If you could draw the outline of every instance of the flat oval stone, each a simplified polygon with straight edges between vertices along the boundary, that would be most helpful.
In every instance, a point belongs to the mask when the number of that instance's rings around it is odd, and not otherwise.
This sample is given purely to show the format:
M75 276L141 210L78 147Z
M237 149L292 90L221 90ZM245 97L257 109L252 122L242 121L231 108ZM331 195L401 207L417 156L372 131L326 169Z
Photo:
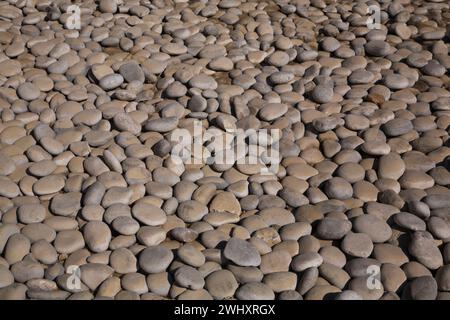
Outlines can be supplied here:
M10 157L2 153L0 153L0 175L7 176L14 172L14 171L16 168L16 166L14 162Z
M29 101L36 100L40 95L40 91L38 87L32 83L26 82L22 84L17 88L17 93L19 97L25 100Z
M65 185L65 181L63 177L59 175L51 175L42 178L37 181L33 184L33 191L38 195L45 195L57 192L61 190L64 186Z
M10 77L19 74L21 71L22 67L21 63L17 60L11 59L7 59L1 62L0 63L0 74L5 77Z
M328 180L325 187L325 191L326 193L330 198L342 200L351 198L353 194L353 190L351 184L344 179L339 177L335 177L329 180Z
M379 243L386 242L392 236L392 231L388 224L383 221L375 216L370 214L364 214L359 216L355 219L353 223L353 227L356 232L363 233L369 235L374 243Z
M114 271L111 267L103 264L95 263L87 263L80 266L80 273L82 282L93 291L96 290L101 283L110 277L111 277Z
M112 251L109 257L109 263L115 272L123 274L132 273L137 272L137 260L133 253L129 249L125 248L119 248L119 249Z
M385 76L384 81L385 84L388 88L397 90L402 89L408 88L409 86L409 82L408 78L402 75L398 74L389 74Z
M17 216L20 222L25 223L23 224L37 223L41 222L45 219L46 215L46 211L45 207L40 204L24 204L17 209Z
M14 198L20 195L20 190L19 188L15 183L10 180L6 178L2 178L1 180L0 178L0 196L8 198Z
M259 266L261 262L261 258L255 246L248 242L244 240L233 237L229 239L225 247L224 252L225 257L238 265L243 266Z
M441 194L430 194L425 197L423 201L427 204L430 209L437 209L441 208L450 207L450 199L447 195Z
M107 90L107 91L112 90L120 86L124 81L124 77L120 74L110 74L105 76L99 81L99 85L100 85L102 89Z
M323 258L318 253L314 252L307 252L296 256L292 261L291 266L293 270L297 272L301 272L309 268L318 267L322 264L323 260Z
M403 252L401 248L391 244L387 243L377 244L374 246L373 257L379 261L384 264L390 264L395 265L399 267L408 262L409 260L405 253Z
M151 226L157 226L162 225L167 222L167 217L165 212L161 209L154 205L148 204L144 202L139 201L133 206L132 211L133 217L140 222L146 225Z
M421 276L423 277L418 277L412 280L411 282L405 290L406 294L406 298L414 300L432 300L436 299L438 292L438 287L435 279L431 276Z
M200 74L193 77L189 80L189 84L190 86L204 90L214 90L218 87L216 80L213 78L204 74Z
M206 279L206 288L211 295L216 299L224 299L233 297L238 287L238 284L235 277L234 277L233 273L227 270L217 270L208 275Z
M213 44L209 44L209 45L204 46L202 50L200 51L198 55L200 58L213 59L219 57L227 56L226 55L226 50L224 46L220 45Z
M83 232L84 238L89 249L95 252L102 252L107 250L109 246L112 237L111 232L108 226L104 222L98 221L89 221L83 228Z
M123 235L127 235L128 236L136 234L139 230L140 226L138 222L134 219L130 217L124 216L119 216L112 221L112 226L114 230Z
M288 109L287 105L278 103L269 103L259 110L259 118L265 121L271 121L278 118L282 116L286 113Z
M365 44L365 51L370 55L378 57L384 56L390 53L390 46L387 42L380 40L372 40Z
M413 231L426 230L426 223L421 219L415 215L405 212L401 212L396 214L395 214L393 219L398 225L402 227Z
M414 257L421 263L429 269L434 270L438 268L443 265L443 259L442 255L440 251L436 245L432 237L427 233L423 231L417 231L412 234L410 243L409 244L409 253Z
M152 246L154 247L149 247L145 249L140 253L139 260L139 266L147 273L157 273L165 271L171 263L174 257L172 251L162 246Z
M213 59L208 65L209 68L216 71L230 71L232 70L234 65L232 60L226 57L218 57L214 59Z
M201 220L208 212L208 208L206 206L199 202L194 200L189 200L183 202L179 205L177 210L177 214L183 221L188 222L193 222Z
M344 238L341 243L341 249L347 254L357 257L365 258L369 257L372 252L373 248L373 244L370 236L364 233L357 233L349 232Z
M398 180L403 174L405 170L405 164L399 154L393 153L389 153L389 154L381 156L378 163L378 172L379 178Z
M43 177L49 175L54 172L54 171L57 167L57 165L51 160L43 160L38 162L31 165L28 169L31 174L38 177Z
M16 263L11 267L11 271L14 277L15 281L22 283L32 279L42 279L44 276L44 269L41 264L30 259L28 259Z
M171 131L175 129L177 127L178 123L178 118L176 117L165 117L167 118L163 118L150 120L146 123L145 128L150 131L162 132L162 133Z
M213 198L209 206L210 210L213 211L223 211L232 213L240 215L241 213L241 208L239 203L233 193L229 192L220 192Z
M430 188L434 185L434 181L432 177L425 173L421 171L417 170L406 170L405 172L400 179L399 182L402 188L407 189L426 189Z
M81 199L82 195L78 192L68 192L70 193L59 194L53 197L51 202L50 209L52 213L63 216L68 216L76 214L81 207Z
M174 276L175 282L181 287L193 290L201 289L205 285L205 281L202 275L199 271L194 268L190 266L182 266L175 271Z
M334 94L333 89L331 86L325 85L317 85L313 90L311 94L312 99L316 102L321 104L330 102L332 99Z
M144 82L145 78L144 72L142 70L137 62L133 61L129 61L121 65L119 69L119 72L127 82L137 81L142 82Z
M445 265L440 268L439 269L436 274L436 282L437 280L439 290L445 291L449 291L450 287L450 265Z
M288 225L295 222L295 218L293 214L289 211L285 209L281 208L271 207L273 208L266 208L260 211L259 214L260 218L269 226L276 225L281 226ZM273 201L272 204L273 206Z
M275 300L275 295L272 289L268 286L262 283L253 282L245 284L239 288L236 292L236 297L240 300Z
M277 67L280 67L286 65L289 61L289 56L286 52L282 51L276 51L271 55L269 56L268 61L271 64Z
M54 243L55 249L60 253L71 253L83 248L85 243L83 236L80 231L74 230L64 230L59 232L56 236Z
M4 266L0 266L0 288L3 288L8 286L14 283L14 277L12 273Z
M115 125L118 129L122 131L126 131L130 132L135 135L139 134L141 132L141 128L140 124L136 123L132 117L128 114L124 112L119 112L121 113L118 113L114 116L113 121Z
M203 253L196 248L193 244L188 243L180 247L177 251L177 255L183 262L195 267L199 267L203 265L205 263L206 259Z
M347 220L331 218L323 218L319 223L316 229L317 235L320 239L329 240L337 240L342 238L350 231L352 227L352 223Z
M389 121L383 125L383 131L389 136L399 136L407 133L412 130L413 130L413 126L412 122L406 119L397 118Z

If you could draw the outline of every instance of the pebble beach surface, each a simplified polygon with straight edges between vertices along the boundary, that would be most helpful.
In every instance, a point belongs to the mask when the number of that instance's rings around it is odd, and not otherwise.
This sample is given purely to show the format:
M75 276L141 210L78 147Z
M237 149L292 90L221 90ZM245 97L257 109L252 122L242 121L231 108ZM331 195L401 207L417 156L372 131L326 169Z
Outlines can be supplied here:
M0 2L0 299L98 299L143 300L167 299L350 300L450 300L450 3L445 0L257 0L199 0L108 0L92 1L9 0ZM174 137L180 128L191 134L196 123L220 135L237 129L276 130L280 138L269 142L276 146L281 160L274 171L262 173L263 163L188 163L173 160Z

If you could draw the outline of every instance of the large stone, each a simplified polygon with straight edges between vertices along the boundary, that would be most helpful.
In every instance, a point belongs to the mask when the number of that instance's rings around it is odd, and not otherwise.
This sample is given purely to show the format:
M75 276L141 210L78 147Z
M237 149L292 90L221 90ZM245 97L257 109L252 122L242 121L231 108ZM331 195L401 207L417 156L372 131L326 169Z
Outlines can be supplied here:
M258 252L256 247L250 243L244 240L236 238L230 238L227 243L224 250L224 256L236 264L242 266L258 266L261 262L261 258Z
M171 263L174 257L172 251L162 246L152 246L154 247L149 247L145 249L140 253L139 260L139 266L147 273L158 273L166 271L166 270Z

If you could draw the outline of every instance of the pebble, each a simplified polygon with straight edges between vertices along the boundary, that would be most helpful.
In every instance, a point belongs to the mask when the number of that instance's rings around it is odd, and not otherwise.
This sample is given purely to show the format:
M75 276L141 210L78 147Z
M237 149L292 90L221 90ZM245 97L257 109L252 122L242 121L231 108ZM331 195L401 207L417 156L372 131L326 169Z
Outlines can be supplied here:
M183 262L188 264L194 267L200 267L205 263L206 259L206 258L202 252L200 251L192 244L187 243L179 248L177 252L177 255Z
M63 216L70 216L76 214L80 207L81 197L82 197L81 193L75 192L70 192L68 193L55 195L51 200L50 209L52 213Z
M261 257L261 264L259 268L263 274L267 274L277 272L283 272L289 270L289 264L291 263L292 257L288 252L281 250L276 251L268 252Z
M292 269L297 272L301 272L309 268L318 267L322 264L323 260L323 259L318 253L314 252L306 252L295 257L292 261Z
M413 300L432 300L436 299L438 293L438 289L436 281L433 277L429 276L421 276L423 277L418 277L414 279L410 282L405 290L405 298Z
M38 195L46 195L54 193L59 191L64 187L65 183L65 181L63 177L59 175L51 175L42 178L37 181L33 184L33 191Z
M398 180L403 174L405 170L405 163L399 155L394 153L389 153L391 154L381 156L378 165L378 174L380 178Z
M157 273L165 271L171 263L174 257L172 251L164 247L160 246L152 246L154 247L149 247L145 249L140 253L139 260L139 266L147 273Z
M239 203L235 196L230 192L222 192L218 194L211 200L209 207L210 211L228 212L236 214L240 214L241 212L241 208Z
M37 100L36 99L40 96L40 91L38 87L32 83L26 82L22 84L17 88L17 95L21 98L27 101Z
M337 300L363 300L363 298L356 292L352 290L345 290L340 293L337 294L336 299Z
M406 212L401 212L394 215L394 221L401 227L414 231L418 231L420 230L424 231L426 230L426 226L425 222L418 217L410 213Z
M312 94L312 99L316 102L322 104L327 103L331 101L333 97L333 88L327 85L318 85L313 89Z
M343 252L349 255L356 257L366 258L370 256L374 247L370 236L364 233L357 233L349 232L344 238L341 243L341 247Z
M388 43L382 40L372 40L368 42L367 42L364 47L366 53L372 56L379 57L386 56L390 51L390 47Z
M17 197L20 193L20 190L18 186L8 179L4 178L6 179L0 179L0 196L2 196L8 198L13 198Z
M80 270L81 280L89 289L94 290L99 287L100 284L107 279L112 276L114 270L110 267L106 265L97 263L88 263L80 266Z
M14 278L13 274L9 271L7 267L3 266L0 266L0 288L4 288L9 286L13 284L14 282Z
M165 212L161 209L154 205L153 205L137 201L139 202L135 203L132 209L132 214L135 219L145 225L153 226L157 226L162 225L167 222L167 217Z
M194 200L188 200L179 204L178 208L177 209L177 214L183 221L188 222L193 222L201 220L208 212L208 208L206 206L199 202Z
M201 273L196 269L190 266L182 266L176 270L174 274L174 278L177 284L182 287L193 290L201 289L205 285L205 281Z
M395 246L387 243L377 244L374 247L373 255L376 259L382 263L387 263L395 265L400 267L401 266L409 261L408 257L405 254L400 247Z
M327 217L322 220L319 223L316 230L318 235L320 239L331 240L337 240L342 238L351 230L352 226L351 222L346 220L330 218Z
M130 83L134 81L137 81L143 83L145 79L145 77L144 73L136 61L131 61L126 63L125 63L120 66L119 71L120 75L124 78L124 80Z
M82 233L76 230L64 230L59 232L58 233L54 241L54 247L58 253L64 253L69 254L81 249L85 246L85 241L83 237Z
M441 291L449 291L450 285L450 269L449 265L445 265L438 269L436 276L436 280L438 285L438 289Z
M389 136L400 136L407 133L413 129L413 125L412 125L411 121L410 121L406 119L402 119L398 118L399 119L393 119L389 121L385 124L383 126L383 131Z
M20 222L25 224L38 223L42 222L45 218L47 213L45 207L39 204L24 204L17 209L17 216Z
M360 233L364 233L370 237L374 243L382 243L388 241L392 234L392 231L388 224L375 216L370 214L364 214L359 216L354 220L353 225L354 230Z
M240 300L274 300L275 295L272 289L268 286L262 283L254 282L245 284L239 288L236 292L236 297Z
M234 296L236 291L239 286L237 281L232 272L225 270L218 270L213 272L207 276L205 282L205 286L208 291L214 299L218 299L220 300L230 298Z
M344 179L340 177L335 177L327 181L325 188L325 192L328 196L328 197L340 200L343 200L351 198L353 194L353 190L351 184L347 181Z
M125 274L129 273L133 273L137 271L137 260L133 252L126 248L119 248L119 249L112 251L110 255L109 260L111 266L117 274L118 273Z
M411 235L411 239L409 243L409 250L410 254L414 257L427 268L433 270L437 269L443 265L443 259L442 255L440 251L436 245L431 235L425 231L416 231Z
M108 91L116 88L120 86L124 81L124 77L120 74L109 74L100 79L99 84L101 88Z
M103 252L107 250L109 246L112 236L111 231L106 223L99 221L89 221L83 228L83 234L86 244L92 252Z
M261 258L258 252L256 247L247 241L236 238L230 238L227 243L224 250L224 256L231 261L237 265L246 267L253 266L259 266L261 262Z

